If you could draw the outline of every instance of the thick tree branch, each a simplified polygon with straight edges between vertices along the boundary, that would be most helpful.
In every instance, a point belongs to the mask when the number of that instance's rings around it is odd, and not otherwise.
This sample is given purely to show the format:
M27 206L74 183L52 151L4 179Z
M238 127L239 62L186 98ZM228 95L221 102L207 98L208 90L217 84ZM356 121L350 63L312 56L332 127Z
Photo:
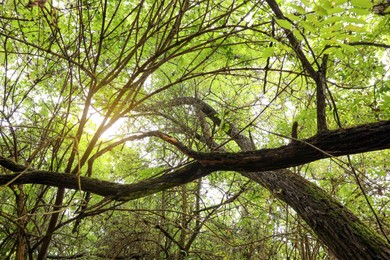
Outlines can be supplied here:
M246 171L260 171L275 170L300 165L327 157L359 153L390 148L390 121L368 124L352 128L330 131L299 142L295 142L279 148L236 153L194 153L193 155L198 161L175 170L168 174L134 184L121 184L89 178L72 174L64 174L46 171L30 170L23 167L4 157L0 157L0 165L12 171L21 173L6 175L0 175L0 185L6 185L12 180L12 184L40 184L78 190L80 185L82 190L117 200L130 200L146 196L167 189L184 184L205 176L214 171L223 170Z
M335 156L339 156L366 152L390 148L390 121L362 125L357 127L346 129L342 129L325 132L308 139L298 141L282 147L270 149L263 149L254 151L235 153L200 153L192 152L193 158L201 162L203 166L211 169L222 170L249 171L265 171L274 170L296 166L311 162L316 160Z
M175 170L171 173L152 179L145 180L135 184L122 184L85 177L72 174L52 172L48 171L28 170L24 173L20 173L8 175L0 175L0 185L4 185L13 180L12 184L41 184L56 187L78 190L80 184L81 190L103 196L114 200L125 201L142 197L156 193L163 190L178 186L182 184L187 183L207 175L212 171L203 168L199 163L196 162ZM0 164L3 165L4 158L0 157Z

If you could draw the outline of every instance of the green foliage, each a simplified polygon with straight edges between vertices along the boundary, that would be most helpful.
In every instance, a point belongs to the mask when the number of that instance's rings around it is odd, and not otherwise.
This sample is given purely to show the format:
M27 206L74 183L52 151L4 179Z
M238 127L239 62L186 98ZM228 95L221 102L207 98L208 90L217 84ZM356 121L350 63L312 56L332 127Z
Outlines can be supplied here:
M110 1L47 1L43 7L26 8L27 1L5 1L0 8L0 94L0 155L36 169L57 172L69 172L102 180L130 184L169 173L192 159L151 132L157 130L170 135L186 147L199 152L238 152L242 150L236 139L241 135L249 137L257 149L278 147L290 142L292 123L298 121L298 139L316 135L316 83L303 65L297 49L301 50L315 72L320 71L323 61L327 56L326 79L327 119L329 128L333 129L390 119L389 36L390 25L388 16L374 15L372 2L360 0L312 1L278 1L285 18L277 19L264 1ZM48 229L52 212L59 212L60 216L48 252L49 256L70 256L82 253L85 259L141 256L147 259L179 259L181 248L189 243L187 259L270 259L305 258L310 252L312 259L329 257L329 253L295 213L269 192L235 172L218 172L195 182L127 203L114 202L76 190L66 190L60 207L53 208L58 189L36 185L1 188L0 241L0 258L14 258L19 233L27 244L26 251L35 259ZM377 229L377 223L351 171L353 167L381 221L388 222L388 151L353 156L349 166L346 158L320 161L292 169L331 194L369 224ZM183 102L188 96L203 102L215 109L215 115L205 113L200 103ZM293 46L288 39L289 33L296 37L297 46ZM8 170L1 168L1 174L10 174Z

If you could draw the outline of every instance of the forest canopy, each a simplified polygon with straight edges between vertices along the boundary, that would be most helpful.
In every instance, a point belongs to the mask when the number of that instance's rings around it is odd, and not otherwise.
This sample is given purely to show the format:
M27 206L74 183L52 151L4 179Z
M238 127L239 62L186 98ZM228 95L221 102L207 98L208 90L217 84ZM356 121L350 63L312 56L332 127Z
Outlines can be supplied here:
M2 1L0 8L0 208L0 259L390 259L390 151L390 2L382 0L286 1L264 0L95 0L91 1L71 0Z

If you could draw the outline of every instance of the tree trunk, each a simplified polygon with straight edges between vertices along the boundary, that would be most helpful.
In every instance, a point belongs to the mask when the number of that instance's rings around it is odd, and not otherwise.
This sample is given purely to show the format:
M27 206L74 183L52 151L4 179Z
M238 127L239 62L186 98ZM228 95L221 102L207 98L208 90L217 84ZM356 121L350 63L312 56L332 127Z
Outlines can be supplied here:
M294 173L289 170L283 169L283 170L253 173L241 173L245 176L255 181L265 187L272 192L274 196L284 201L298 213L331 251L340 259L390 259L390 247L385 241L358 219L353 213L336 201L324 191L299 175Z
M16 259L18 260L22 260L26 258L26 249L27 247L25 231L26 223L26 217L25 202L26 196L24 190L23 185L19 185L14 189L16 189L16 193L17 215L18 216L17 223L18 223L17 230L17 238Z

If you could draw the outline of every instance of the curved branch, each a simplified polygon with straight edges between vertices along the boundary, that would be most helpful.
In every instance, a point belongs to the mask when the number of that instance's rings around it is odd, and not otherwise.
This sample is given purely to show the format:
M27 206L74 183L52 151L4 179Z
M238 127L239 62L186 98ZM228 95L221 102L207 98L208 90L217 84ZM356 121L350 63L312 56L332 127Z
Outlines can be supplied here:
M235 153L204 153L190 152L197 161L177 169L165 175L133 184L122 184L94 179L77 175L27 169L23 166L17 164L11 160L0 156L0 165L18 174L0 175L0 185L4 185L12 181L12 184L40 184L77 190L81 185L81 190L107 197L116 200L124 201L139 198L190 182L199 178L206 176L214 171L223 170L246 171L254 171L258 172L270 170L276 170L303 164L327 157L359 153L390 148L390 120L382 122L363 125L351 128L330 131L299 142L294 142L288 145L273 149L264 149L255 151ZM178 140L175 139L169 143L175 145Z
M34 170L28 170L24 173L19 173L8 175L0 175L0 185L4 185L13 180L12 184L39 184L70 189L77 190L81 187L81 190L103 196L114 200L125 201L143 197L149 195L174 187L187 183L207 175L212 172L195 162L180 168L179 168L168 174L152 179L145 180L134 184L123 184L100 180L82 176L78 176L73 174ZM4 166L3 163L5 158L0 157L0 165ZM17 164L13 164L12 168L17 168Z
M221 153L212 152L208 153L197 152L189 149L173 137L159 132L157 136L168 142L176 147L185 154L201 163L205 168L216 170L251 171L265 171L276 170L300 165L325 158L366 152L386 149L390 148L390 120L377 123L362 125L352 128L328 131L304 140L297 140L287 145L276 148L234 153L225 152Z

